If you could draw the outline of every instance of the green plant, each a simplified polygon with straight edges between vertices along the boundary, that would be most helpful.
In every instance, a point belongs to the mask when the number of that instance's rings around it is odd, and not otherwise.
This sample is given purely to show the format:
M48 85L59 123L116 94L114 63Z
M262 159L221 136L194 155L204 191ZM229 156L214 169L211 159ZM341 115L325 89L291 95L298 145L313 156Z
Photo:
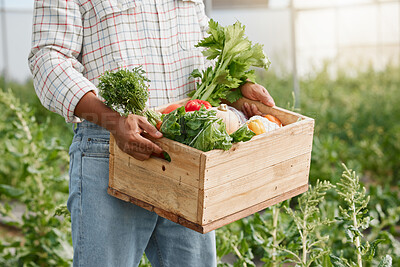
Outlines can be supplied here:
M338 257L331 254L331 258L334 264L341 266L355 266L362 267L364 266L363 262L370 262L374 258L377 245L384 240L380 239L375 240L371 243L368 241L362 242L363 235L363 231L369 227L370 221L368 214L367 206L370 198L366 193L366 188L361 185L358 176L355 171L350 170L343 164L345 170L339 183L337 183L337 192L345 204L339 206L340 212L340 217L337 218L343 222L344 229L347 237L347 242L354 246L354 255L356 255L356 259ZM391 266L392 260L391 255L387 255L379 262L379 266Z
M298 198L298 205L296 210L286 207L285 209L296 225L300 237L291 241L298 244L298 248L293 247L292 251L279 245L278 249L287 253L289 258L299 266L310 266L314 262L328 254L330 250L320 245L324 243L329 239L329 235L323 236L319 235L318 233L321 228L325 226L333 223L333 221L321 217L319 206L323 201L327 190L333 187L328 181L319 182L318 180L315 186L310 186L309 190Z
M67 181L65 173L67 165L67 154L65 149L56 138L48 139L46 135L47 124L38 124L31 109L26 105L22 105L10 91L6 92L0 91L0 110L6 119L0 123L0 130L2 134L0 140L0 151L3 160L0 166L0 175L2 183L0 187L1 195L0 214L9 220L5 223L21 230L22 236L8 241L0 241L0 265L5 266L69 266L71 262L72 250L69 234L69 222L54 215L57 205L65 203L67 196ZM12 209L16 205L23 207L25 211L21 217L15 216Z
M241 91L236 89L248 80L255 82L255 71L250 69L250 67L259 67L267 70L270 64L260 44L252 44L244 34L245 28L240 22L224 27L211 19L209 22L208 32L209 36L200 41L196 46L204 48L203 55L209 60L216 60L215 67L209 67L202 72L196 69L192 73L192 77L197 78L201 78L201 82L192 94L192 99L197 99L206 100L214 106L218 106L221 99L226 99L232 103L241 97Z
M145 76L145 72L141 66L132 68L132 70L122 69L115 72L106 72L100 77L100 81L98 87L100 91L100 95L105 99L105 104L114 110L121 113L122 115L126 116L130 114L134 114L146 117L153 126L157 126L157 122L161 120L161 116L151 109L147 109L146 104L149 98L148 83L150 80Z

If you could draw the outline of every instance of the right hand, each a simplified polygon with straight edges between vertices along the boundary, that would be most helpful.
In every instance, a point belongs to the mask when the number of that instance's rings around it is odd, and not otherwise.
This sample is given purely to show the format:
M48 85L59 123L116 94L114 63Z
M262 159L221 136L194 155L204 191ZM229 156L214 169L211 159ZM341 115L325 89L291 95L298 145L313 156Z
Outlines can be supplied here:
M116 143L121 150L130 155L136 159L142 161L148 159L152 153L159 154L164 151L157 145L148 139L142 136L143 133L146 132L153 138L162 138L162 133L157 130L154 126L149 123L145 117L140 116L131 114L126 117L121 117L121 118L113 134L116 141Z

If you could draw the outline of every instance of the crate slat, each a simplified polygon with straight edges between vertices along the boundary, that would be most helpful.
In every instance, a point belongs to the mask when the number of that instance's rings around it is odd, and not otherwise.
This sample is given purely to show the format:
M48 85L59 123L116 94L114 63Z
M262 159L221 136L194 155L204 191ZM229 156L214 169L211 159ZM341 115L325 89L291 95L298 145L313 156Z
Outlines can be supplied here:
M226 153L225 151L215 150L207 152L206 172L205 176L204 189L208 189L224 183L241 176L245 175L249 172L258 170L268 166L274 165L285 160L295 157L300 154L311 152L312 148L313 126L313 120L300 121L297 125L290 125L271 132L265 136L256 136L254 142L244 142L234 145L231 150Z
M204 152L166 138L150 139L166 151L171 156L171 162L158 158L151 158L145 161L137 160L122 151L115 143L112 135L110 139L110 172L108 193L122 200L127 201L154 212L163 217L201 233L205 233L252 214L265 208L295 196L306 191L308 187L308 179L311 157L314 123L314 119L277 107L268 107L258 102L246 99L229 104L239 109L246 103L255 104L261 112L274 115L280 119L285 126L281 128L262 135L256 136L250 141L234 144L229 151L215 150ZM178 102L183 105L187 99ZM163 110L167 105L156 109Z
M168 210L196 223L197 221L198 192L197 188L162 175L156 172L134 165L128 166L123 158L114 157L114 169L113 176L118 178L113 180L112 188L116 189L120 192L138 199L164 210Z
M306 185L308 182L309 164L310 154L307 153L248 174L232 181L223 183L223 184L205 191L205 205L203 223L208 223L237 212L246 208L246 207L255 205L266 199L267 197L272 198L284 193L288 192L298 187L298 185Z

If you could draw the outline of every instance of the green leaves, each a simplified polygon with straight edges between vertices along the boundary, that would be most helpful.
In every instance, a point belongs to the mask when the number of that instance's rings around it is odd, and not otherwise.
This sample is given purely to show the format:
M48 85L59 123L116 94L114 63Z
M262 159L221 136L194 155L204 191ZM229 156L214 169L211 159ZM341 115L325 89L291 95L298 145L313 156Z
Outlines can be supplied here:
M133 70L121 69L115 72L106 72L100 77L100 81L98 87L100 91L100 95L104 98L106 105L116 111L123 115L134 114L147 117L148 121L155 126L160 119L160 117L156 112L146 109L146 103L149 97L148 86L149 79L145 76L145 72L141 66L139 66L132 69Z
M115 72L105 72L100 78L100 82L98 86L101 95L105 100L106 105L123 114L127 115L131 113L139 115L142 115L146 105L149 96L148 85L149 80L144 76L145 72L142 68L142 66L132 68L132 70L122 69Z
M288 207L285 207L286 211L293 220L297 227L300 236L301 250L300 256L296 258L295 262L301 266L309 266L318 259L323 257L329 253L329 249L321 249L319 246L320 243L325 243L329 238L329 236L322 236L318 233L323 226L330 225L333 221L321 217L319 206L325 199L326 192L334 186L330 182L326 181L322 182L318 180L315 186L309 186L309 190L298 198L298 209L294 210Z
M382 259L379 264L378 267L391 267L392 265L392 258L388 255L387 255L383 258Z
M51 127L49 121L39 124L28 106L21 105L15 96L10 92L4 92L0 90L0 110L5 116L7 123L0 122L0 151L2 158L0 165L0 193L1 199L0 212L6 219L7 225L16 227L18 235L7 236L0 241L0 266L70 266L72 257L72 249L69 233L70 226L68 221L57 218L53 216L56 206L67 202L68 180L65 173L68 168L67 151L66 147L61 147L59 141L51 137L48 131ZM22 216L16 216L16 208L22 209ZM64 132L64 137L68 137Z
M9 185L4 184L0 184L0 195L4 195L13 198L15 198L19 197L24 194L25 191L21 189L16 188Z
M248 128L247 124L243 124L242 126L233 133L229 136L231 136L233 140L232 142L234 143L241 142L241 141L244 142L249 141L252 137L256 135L255 133Z
M248 70L252 67L259 67L267 70L270 64L263 51L263 46L259 44L252 45L252 44L245 35L245 28L240 22L224 27L220 26L218 23L211 19L209 23L208 36L198 43L196 46L205 48L203 55L209 60L217 60L214 68L209 67L208 69L202 72L201 83L197 85L197 90L191 94L193 99L200 99L209 101L214 107L220 103L220 99L228 99L231 103L242 97L240 90L235 90L248 80L255 82L254 72ZM200 71L196 69L191 76L195 78L199 78ZM235 93L230 93L233 89Z
M216 110L206 110L205 108L195 111L185 113L184 105L165 116L160 130L164 135L166 137L171 139L188 145L203 151L207 151L217 149L229 150L232 145L232 138L227 134L225 124L221 119L216 116Z
M346 261L342 258L333 257L336 261L349 262L347 266L357 266L362 267L364 263L362 262L371 262L374 258L378 244L384 242L384 239L377 239L371 242L364 240L363 231L369 228L371 219L368 215L367 206L370 198L366 193L366 188L361 185L359 178L355 171L348 169L346 165L342 164L344 169L341 180L337 184L337 195L343 200L344 204L340 205L339 208L341 217L338 217L339 222L341 222L345 228L346 238L347 236L347 242L354 246L354 254L357 256L353 263L352 258ZM392 259L389 255L387 259Z

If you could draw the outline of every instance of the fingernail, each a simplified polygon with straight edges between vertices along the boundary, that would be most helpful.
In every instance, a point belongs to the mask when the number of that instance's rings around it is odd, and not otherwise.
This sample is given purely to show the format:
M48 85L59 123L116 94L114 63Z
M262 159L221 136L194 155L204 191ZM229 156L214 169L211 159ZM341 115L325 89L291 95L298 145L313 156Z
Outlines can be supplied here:
M162 137L163 135L161 132L157 131L156 134L157 137Z

